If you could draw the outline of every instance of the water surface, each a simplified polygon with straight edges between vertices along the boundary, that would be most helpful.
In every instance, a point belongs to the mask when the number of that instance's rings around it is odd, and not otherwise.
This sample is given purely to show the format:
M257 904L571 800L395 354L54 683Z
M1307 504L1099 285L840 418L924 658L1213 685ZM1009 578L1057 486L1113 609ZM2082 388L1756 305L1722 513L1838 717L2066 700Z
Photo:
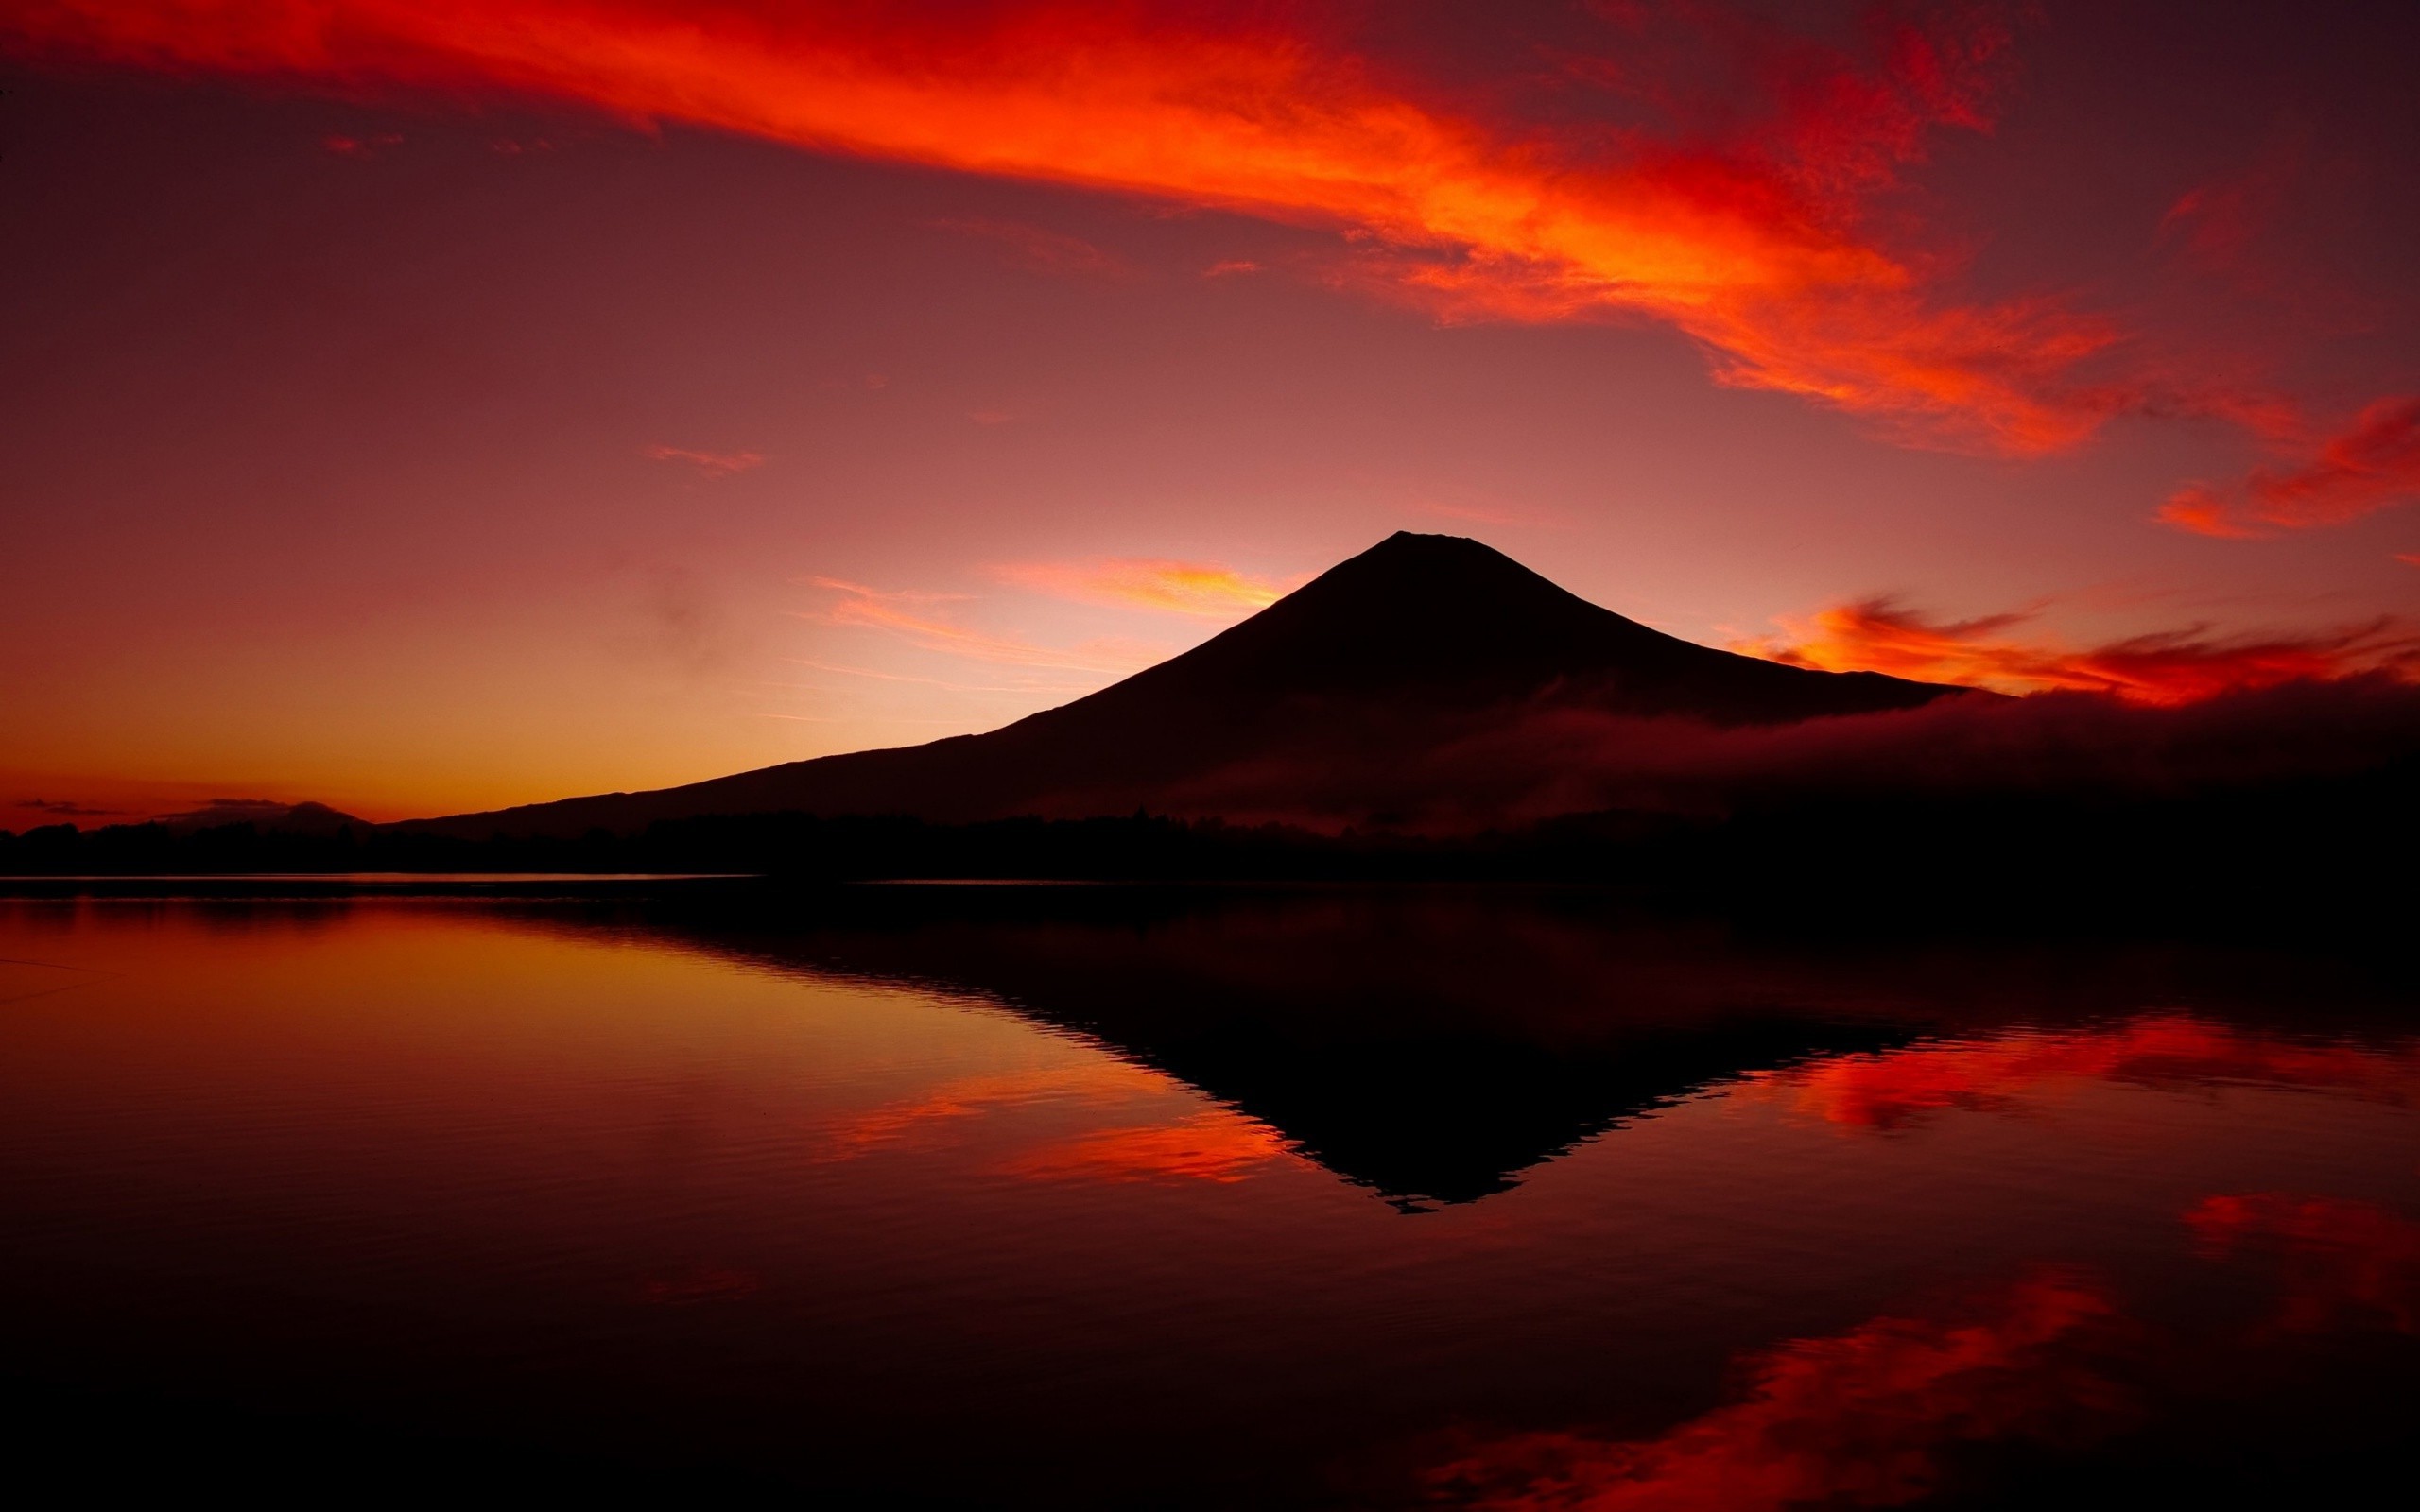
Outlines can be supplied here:
M1087 1505L1879 1506L2297 1495L2390 1467L2420 1378L2420 1049L2407 980L2340 959L2205 947L1807 942L1626 918L1583 895L1365 890L1193 896L1118 889L875 889L788 899L697 883L598 897L58 898L0 902L0 1328L18 1456L108 1484L417 1495L458 1486L831 1493L856 1502Z

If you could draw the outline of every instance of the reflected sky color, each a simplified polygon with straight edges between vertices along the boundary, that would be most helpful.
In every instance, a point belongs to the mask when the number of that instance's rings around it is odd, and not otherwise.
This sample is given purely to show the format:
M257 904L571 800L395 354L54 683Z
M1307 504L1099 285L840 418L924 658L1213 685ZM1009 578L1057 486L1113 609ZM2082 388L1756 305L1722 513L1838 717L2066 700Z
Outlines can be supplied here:
M1647 1508L1736 1512L1806 1505L1892 1507L1926 1502L1947 1488L1946 1458L1961 1444L2037 1440L2074 1448L2116 1435L2156 1410L2141 1383L2144 1361L2160 1350L2192 1351L2126 1316L2107 1282L2082 1273L2044 1270L1924 1315L1878 1317L1839 1335L1790 1341L1742 1361L1743 1399L1648 1440L1615 1442L1562 1431L1491 1440L1430 1473L1442 1492L1471 1507L1608 1512ZM2420 1227L2371 1203L2272 1193L2209 1196L2182 1215L2204 1260L2224 1263L2262 1245L2282 1252L2275 1314L2242 1330L2247 1342L2276 1329L2301 1334L2386 1327L2409 1334L2420 1330Z
M1101 1129L1051 1143L1010 1159L1002 1168L1017 1176L1039 1180L1109 1181L1194 1179L1220 1182L1237 1181L1268 1163L1289 1158L1285 1142L1258 1122L1222 1110L1192 1115L1176 1124Z
M1165 1080L1114 1060L1095 1064L1026 1072L957 1077L912 1097L838 1120L829 1135L827 1159L846 1160L895 1145L932 1143L967 1133L972 1121L1055 1101L1095 1106L1146 1101L1167 1090Z
M2236 1084L2331 1091L2410 1108L2420 1095L2420 1046L2387 1050L2237 1030L2186 1017L2153 1015L2130 1023L2079 1031L2019 1031L1980 1043L1928 1044L1876 1054L1845 1056L1753 1078L1752 1089L1785 1101L1794 1111L1854 1129L1896 1130L1947 1110L2035 1111L2098 1083L2121 1082L2170 1088Z
M1800 1051L1779 1071L1745 1027L1738 1069L1692 1069L1690 1085L1472 1199L1410 1210L1311 1156L1291 1137L1047 1016L1086 962L1043 922L1008 930L1063 974L1027 978L1023 1004L960 985L953 935L885 936L923 978L821 969L583 904L393 899L308 903L9 902L0 915L0 1194L13 1217L0 1258L11 1379L106 1394L134 1415L196 1391L240 1414L308 1409L382 1433L564 1455L568 1465L707 1461L833 1487L930 1486L1114 1505L1183 1474L1200 1503L1654 1507L1912 1504L2102 1458L2189 1471L2194 1435L2246 1411L2287 1459L2410 1391L2420 1209L2410 1036L2337 1002L2336 1032L2294 1035L2210 999L2050 1030L1960 997L1974 973L1937 963L1857 1020L1900 1047ZM1727 991L1840 1004L1866 992L1854 971L1681 941L1651 971L1683 998L1606 991L1588 1016L1728 1025ZM1119 936L1181 962L1272 927L1260 913ZM1918 1040L1887 1025L1909 1015L1962 1023ZM1536 1022L1562 1039L1576 1020L1555 1007Z
M2349 1321L2358 1325L2365 1313L2406 1333L2420 1332L2420 1226L2373 1203L2274 1193L2215 1195L2190 1209L2185 1219L2209 1256L2225 1259L2243 1249L2268 1246L2282 1251L2284 1297L2277 1322L2280 1327L2304 1332Z
M1538 1435L1490 1445L1484 1454L1442 1468L1436 1479L1476 1507L1508 1509L1667 1509L1670 1512L1752 1512L1808 1505L1890 1507L1920 1502L1941 1487L1943 1452L1960 1441L2090 1437L2137 1409L2123 1389L2090 1368L2090 1344L2118 1327L2118 1310L2103 1287L2075 1276L2046 1272L1979 1297L1953 1317L1881 1317L1837 1336L1791 1341L1750 1362L1747 1398L1646 1442L1607 1443L1574 1435Z

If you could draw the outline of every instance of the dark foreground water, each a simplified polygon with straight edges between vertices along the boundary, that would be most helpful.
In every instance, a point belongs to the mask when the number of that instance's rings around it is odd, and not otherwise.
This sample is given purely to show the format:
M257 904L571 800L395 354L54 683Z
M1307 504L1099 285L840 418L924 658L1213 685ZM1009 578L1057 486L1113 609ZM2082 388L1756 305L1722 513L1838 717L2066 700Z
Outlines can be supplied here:
M617 1493L859 1504L1762 1508L1796 1505L2300 1504L2407 1480L2420 1349L2420 1011L2394 969L2247 948L1820 943L1629 919L1582 895L1365 892L1184 896L1115 889L874 889L786 900L700 883L608 897L0 900L0 1361L11 1475L89 1491L226 1489L321 1503Z

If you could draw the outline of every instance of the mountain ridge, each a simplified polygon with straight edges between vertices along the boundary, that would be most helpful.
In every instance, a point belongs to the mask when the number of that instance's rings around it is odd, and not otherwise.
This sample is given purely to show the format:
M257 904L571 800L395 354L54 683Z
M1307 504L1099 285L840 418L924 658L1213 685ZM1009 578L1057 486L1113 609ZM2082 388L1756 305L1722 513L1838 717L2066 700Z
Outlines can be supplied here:
M1907 709L1970 690L1869 674L1817 672L1720 650L1669 636L1581 598L1501 553L1467 538L1398 532L1201 644L1092 694L983 733L804 760L663 789L596 795L405 823L409 828L467 837L630 833L660 820L743 813L906 814L946 822L1038 813L1068 817L1176 805L1223 769L1314 761L1352 767L1541 701L1645 718L1678 717L1720 726L1769 724Z

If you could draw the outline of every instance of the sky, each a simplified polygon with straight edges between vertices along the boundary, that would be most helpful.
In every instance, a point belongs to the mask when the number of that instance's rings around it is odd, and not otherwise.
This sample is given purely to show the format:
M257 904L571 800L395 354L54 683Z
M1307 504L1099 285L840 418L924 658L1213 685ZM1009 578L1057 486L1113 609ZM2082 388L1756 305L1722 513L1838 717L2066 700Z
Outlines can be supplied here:
M2411 6L1644 4L762 4L745 0L0 0L0 827L120 822L231 799L322 801L379 820L681 782L786 760L996 728L1186 648L1397 528L1476 536L1597 603L1687 639L1818 665L2173 703L2247 682L2420 665L2420 104L2408 83L2420 16Z

